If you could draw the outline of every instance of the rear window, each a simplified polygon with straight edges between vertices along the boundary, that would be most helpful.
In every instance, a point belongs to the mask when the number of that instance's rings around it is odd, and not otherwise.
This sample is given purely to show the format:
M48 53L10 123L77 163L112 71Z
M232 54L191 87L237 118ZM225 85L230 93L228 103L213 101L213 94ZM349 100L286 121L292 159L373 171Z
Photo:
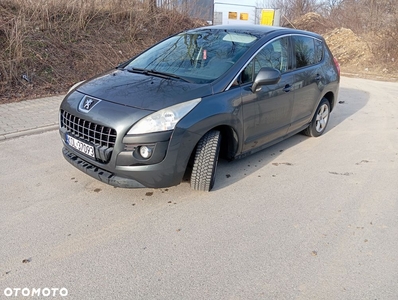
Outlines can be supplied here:
M316 64L320 62L323 58L323 45L322 41L310 37L302 36L293 36L296 64L296 68L300 68Z

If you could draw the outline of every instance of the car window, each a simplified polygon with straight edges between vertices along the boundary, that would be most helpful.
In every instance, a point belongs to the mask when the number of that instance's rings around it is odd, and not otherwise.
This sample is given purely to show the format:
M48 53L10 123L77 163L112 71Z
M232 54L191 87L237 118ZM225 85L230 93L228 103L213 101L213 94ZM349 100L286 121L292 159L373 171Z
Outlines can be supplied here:
M182 33L167 39L138 56L129 63L125 68L129 70L137 69L160 72L176 75L193 82L200 83L208 83L217 79L233 66L236 61L257 41L258 37L245 32L229 32L226 30L218 30L205 29Z
M262 67L269 67L277 69L283 73L288 70L288 37L283 37L285 38L278 39L268 44L257 54L243 71L241 77L242 83L252 82Z
M320 62L323 58L323 51L324 53L323 43L319 40L310 37L302 36L293 36L295 54L296 64L296 68L300 68L312 65Z
M319 40L314 40L315 42L315 63L321 62L323 58L324 48L323 42Z

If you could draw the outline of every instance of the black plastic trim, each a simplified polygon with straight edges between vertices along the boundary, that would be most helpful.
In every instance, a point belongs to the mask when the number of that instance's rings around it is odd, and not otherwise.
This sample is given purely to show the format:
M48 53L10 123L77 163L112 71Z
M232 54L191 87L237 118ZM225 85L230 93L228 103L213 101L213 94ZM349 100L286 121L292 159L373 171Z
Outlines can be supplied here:
M83 160L79 157L72 153L64 146L62 151L65 159L71 164L80 170L84 172L90 176L105 183L116 187L125 188L145 188L145 186L135 180L127 178L120 177L115 175L114 174L99 168Z

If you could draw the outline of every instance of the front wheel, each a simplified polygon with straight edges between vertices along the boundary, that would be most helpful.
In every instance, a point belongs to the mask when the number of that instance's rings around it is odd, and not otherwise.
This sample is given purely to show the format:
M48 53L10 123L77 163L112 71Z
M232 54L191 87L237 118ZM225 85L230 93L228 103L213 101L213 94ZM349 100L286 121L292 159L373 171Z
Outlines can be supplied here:
M308 136L317 137L323 134L325 130L329 120L330 112L330 105L327 99L323 98L320 103L312 120L308 127L304 130L304 134Z
M191 176L191 188L195 190L204 191L209 191L213 188L220 149L221 137L220 132L216 130L212 130L207 133L202 137L198 143L195 155Z

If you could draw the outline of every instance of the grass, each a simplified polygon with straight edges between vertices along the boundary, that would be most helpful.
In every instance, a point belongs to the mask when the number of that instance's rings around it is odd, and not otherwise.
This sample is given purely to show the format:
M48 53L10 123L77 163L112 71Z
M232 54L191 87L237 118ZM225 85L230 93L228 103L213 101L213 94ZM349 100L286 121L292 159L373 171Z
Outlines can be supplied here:
M170 35L185 29L204 25L203 21L194 20L175 9L164 9L158 8L155 12L151 12L150 8L140 1L122 0L2 0L0 4L0 103L8 102L30 97L38 97L45 95L63 93L76 82L93 76L103 71L114 67L120 63L137 54L154 43Z

